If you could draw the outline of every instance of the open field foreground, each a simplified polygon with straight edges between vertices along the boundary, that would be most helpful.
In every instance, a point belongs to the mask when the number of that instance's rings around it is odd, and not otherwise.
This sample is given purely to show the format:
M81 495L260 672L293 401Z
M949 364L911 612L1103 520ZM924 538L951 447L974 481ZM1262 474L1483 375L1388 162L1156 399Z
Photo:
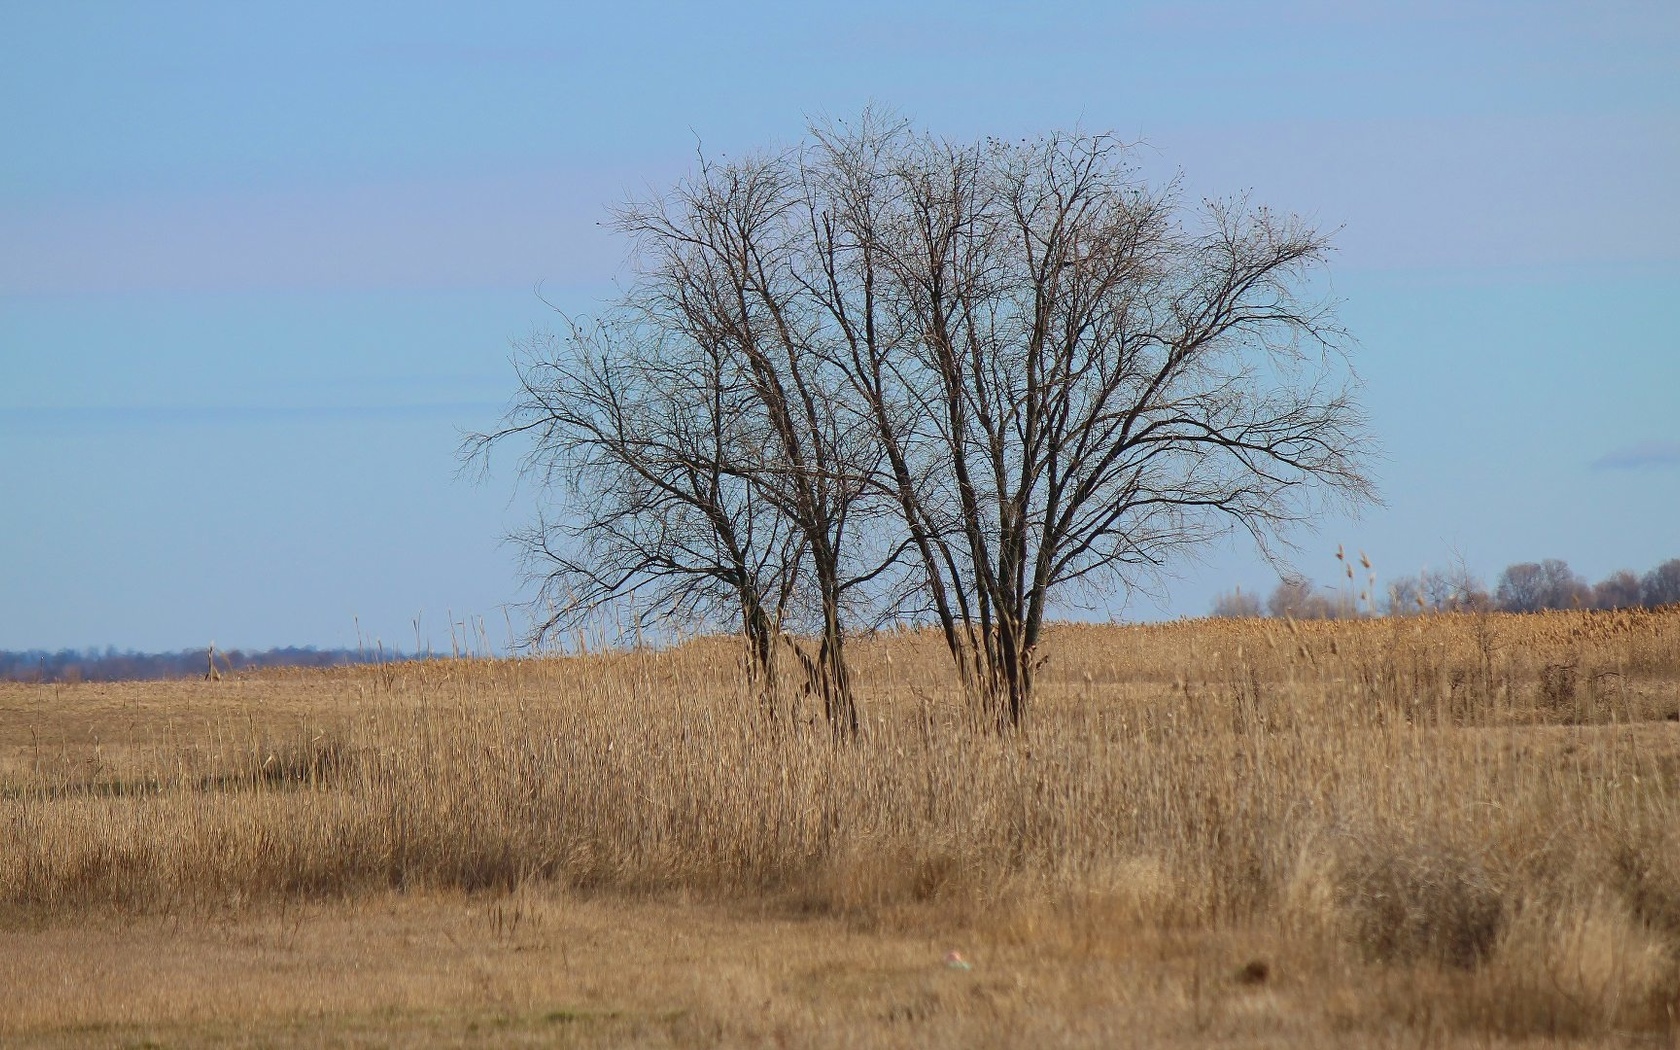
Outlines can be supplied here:
M0 688L0 1046L1329 1046L1680 1045L1680 609L1653 612L1446 616L1337 622L1221 621L1056 629L1026 731L1003 738L971 725L933 636L897 633L860 641L855 650L865 732L841 747L794 697L767 708L746 686L735 647L708 639L673 650L511 662L461 660L188 682Z

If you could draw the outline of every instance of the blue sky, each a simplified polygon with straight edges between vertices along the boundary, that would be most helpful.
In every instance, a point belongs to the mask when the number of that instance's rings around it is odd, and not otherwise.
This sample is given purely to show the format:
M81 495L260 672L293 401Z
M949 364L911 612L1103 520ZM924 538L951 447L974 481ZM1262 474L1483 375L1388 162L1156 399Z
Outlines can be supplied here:
M1298 3L1272 4L712 4L9 4L0 10L0 614L0 648L344 645L363 637L449 647L449 622L480 618L499 644L522 585L501 535L531 515L505 468L480 486L455 478L458 433L491 425L512 388L508 343L549 318L533 291L585 313L624 277L623 248L598 226L609 205L680 177L700 144L722 154L798 138L808 115L850 115L875 100L949 136L1012 135L1076 126L1143 140L1146 169L1160 179L1182 169L1188 193L1253 196L1339 230L1332 274L1378 436L1383 506L1301 536L1300 569L1329 582L1337 543L1366 551L1389 576L1462 557L1489 576L1511 561L1560 556L1591 577L1680 555L1680 341L1669 318L1680 290L1680 5L1651 3ZM1164 604L1138 598L1116 610L1132 618L1204 612L1219 589L1268 590L1277 576L1250 551L1236 547L1183 567Z

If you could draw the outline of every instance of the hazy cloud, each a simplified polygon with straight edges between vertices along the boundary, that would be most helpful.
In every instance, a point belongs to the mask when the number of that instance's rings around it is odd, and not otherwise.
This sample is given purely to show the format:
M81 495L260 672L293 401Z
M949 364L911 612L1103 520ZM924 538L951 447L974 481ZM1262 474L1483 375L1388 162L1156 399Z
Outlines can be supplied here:
M611 276L625 249L602 226L611 205L625 198L628 180L603 170L535 172L499 177L424 180L201 196L136 196L111 200L60 200L48 205L0 206L0 295L249 290L360 290L390 288L529 288L540 282L563 285Z
M1337 266L1382 268L1672 264L1679 258L1680 210L1671 207L1672 187L1680 181L1680 122L1668 116L1394 116L1341 120L1280 120L1180 128L1150 137L1161 150L1161 169L1183 166L1192 194L1224 195L1245 187L1272 207L1302 212L1336 233Z
M433 178L203 195L161 194L0 204L0 295L257 290L331 290L552 287L595 283L622 276L627 243L603 226L613 205L675 174L603 164L475 177ZM1252 189L1259 201L1301 212L1338 233L1339 265L1355 267L1490 267L1571 264L1669 264L1679 259L1680 211L1667 206L1680 173L1680 121L1664 117L1547 116L1258 121L1182 126L1153 137L1144 157L1150 176L1166 180L1182 165L1190 179L1188 197Z
M1593 462L1592 467L1597 470L1617 470L1674 467L1680 467L1680 441L1646 441L1612 450Z
M457 401L405 404L285 405L120 405L100 406L0 407L0 431L12 430L35 431L66 428L81 431L126 427L153 429L162 426L229 426L430 420L448 420L462 425L497 415L505 405L494 401Z

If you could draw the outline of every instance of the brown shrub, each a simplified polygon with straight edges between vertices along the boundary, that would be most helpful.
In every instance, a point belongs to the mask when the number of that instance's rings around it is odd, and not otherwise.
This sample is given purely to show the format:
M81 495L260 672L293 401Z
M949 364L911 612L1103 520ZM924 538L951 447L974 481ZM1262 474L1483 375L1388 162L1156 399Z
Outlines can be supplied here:
M1482 863L1467 851L1441 843L1415 839L1399 833L1373 833L1348 837L1334 867L1335 896L1348 936L1371 959L1385 963L1408 963L1421 960L1467 969L1482 963L1493 952L1506 917L1501 891Z
M1612 857L1616 886L1637 918L1668 937L1676 948L1680 950L1680 829L1671 826L1636 829L1624 840L1613 847Z
M1589 900L1549 906L1531 901L1516 910L1491 959L1479 974L1455 991L1460 1026L1480 1028L1511 1037L1554 1036L1584 1037L1631 1030L1663 1030L1669 1027L1673 1008L1680 1003L1674 957L1663 940L1612 895L1597 894Z

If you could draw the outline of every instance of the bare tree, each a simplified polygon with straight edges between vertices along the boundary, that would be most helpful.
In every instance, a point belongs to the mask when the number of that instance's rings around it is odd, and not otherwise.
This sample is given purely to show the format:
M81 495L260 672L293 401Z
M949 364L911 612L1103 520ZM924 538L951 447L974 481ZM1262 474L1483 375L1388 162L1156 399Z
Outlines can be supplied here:
M1240 619L1245 618L1257 618L1263 615L1263 610L1258 597L1251 593L1246 593L1238 586L1231 592L1218 594L1214 602L1211 614L1214 618Z
M1639 575L1629 570L1618 570L1592 586L1592 608L1603 609L1618 609L1635 608L1641 605L1641 585Z
M570 628L608 606L619 605L637 628L667 619L683 623L735 623L748 641L752 673L773 696L777 652L804 555L800 535L747 478L740 461L758 454L757 402L725 356L706 346L660 340L645 317L627 304L611 322L588 327L571 323L563 336L542 334L525 341L516 360L521 390L499 431L471 436L463 452L487 466L492 448L517 438L527 442L520 472L563 508L557 515L540 510L537 522L513 536L539 586L535 641Z
M1388 616L1405 616L1430 611L1424 592L1423 582L1419 576L1401 576L1390 581L1387 586L1384 610Z
M1389 583L1386 608L1389 615L1406 615L1424 612L1472 612L1491 608L1492 600L1480 578L1466 566L1460 563L1443 570L1425 569L1415 576L1399 578Z
M811 227L810 262L802 277L828 309L836 358L873 423L888 464L880 482L892 496L925 575L928 612L937 619L964 683L1002 726L1018 725L1027 711L1047 610L1069 587L1133 586L1176 556L1235 528L1267 545L1282 528L1311 517L1317 496L1360 502L1373 494L1362 469L1363 419L1335 350L1344 337L1327 305L1308 296L1310 276L1327 258L1328 241L1305 223L1238 200L1184 207L1175 184L1156 189L1138 181L1123 143L1104 135L1054 135L1024 142L951 143L867 113L854 127L823 127L801 158Z
M1560 559L1546 559L1537 563L1519 563L1508 566L1501 574L1495 593L1495 601L1501 610L1511 612L1533 612L1548 609L1578 608L1591 603L1591 590L1582 578Z
M1504 612L1531 612L1546 608L1546 589L1540 564L1532 562L1510 564L1502 571L1496 587L1495 596L1498 607Z
M1460 560L1448 568L1440 570L1426 570L1421 574L1426 600L1432 609L1444 612L1483 612L1492 608L1492 599L1481 577Z
M648 586L672 610L729 604L780 627L806 610L818 639L812 674L837 733L858 725L843 649L851 616L935 620L971 699L998 727L1018 726L1027 713L1045 620L1055 602L1148 582L1175 556L1235 529L1269 545L1328 500L1357 504L1373 495L1361 464L1366 435L1330 305L1309 294L1329 243L1304 222L1235 200L1184 205L1175 184L1153 188L1137 179L1127 146L1107 136L1057 135L1016 143L949 143L867 112L857 124L820 126L800 149L724 163L706 160L668 195L624 208L617 226L636 240L638 277L598 344L573 333L571 364L547 359L506 428L477 447L533 431L540 439L527 465L547 477L563 470L584 513L577 523L538 522L528 545L549 558L548 535L570 540L559 579L586 581L586 603Z
M708 615L723 600L737 609L758 669L769 679L779 641L793 647L835 733L855 735L859 723L845 656L848 614L864 609L879 617L895 610L904 544L888 530L862 528L883 502L874 479L883 455L867 417L841 406L850 389L826 349L825 315L802 279L809 242L799 167L790 155L768 155L719 164L702 157L697 172L664 196L634 202L619 211L615 227L634 241L638 278L598 326L551 345L522 371L523 395L502 431L475 439L471 453L523 434L536 437L524 465L545 479L564 478L572 520L543 519L521 536L526 548L555 569L545 578L548 590L565 589L579 610L647 591L661 611ZM817 639L811 655L786 636L789 626L808 629Z
M868 417L844 407L851 391L832 349L837 335L824 301L812 288L811 200L798 156L784 153L717 165L702 158L698 173L666 197L635 204L621 212L618 227L636 238L644 266L636 298L667 334L726 356L755 400L757 455L737 462L740 473L790 523L800 539L817 615L816 678L830 723L843 733L856 733L858 721L844 654L847 609L871 586L892 580L905 543L875 542L859 526L878 511L881 501L876 478L885 456Z
M1641 580L1641 601L1646 607L1653 608L1676 604L1680 604L1680 559L1670 559L1648 572Z
M1267 600L1267 610L1274 617L1302 620L1317 619L1349 619L1359 615L1357 602L1351 595L1318 588L1302 577L1292 576L1281 580Z

